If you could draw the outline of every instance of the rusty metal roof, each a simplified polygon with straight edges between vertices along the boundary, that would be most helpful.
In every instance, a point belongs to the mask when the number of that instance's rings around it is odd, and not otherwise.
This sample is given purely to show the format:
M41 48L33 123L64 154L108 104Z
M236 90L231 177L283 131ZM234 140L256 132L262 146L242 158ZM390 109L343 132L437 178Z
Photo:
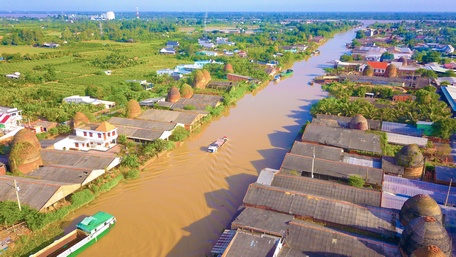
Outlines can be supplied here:
M288 226L288 222L293 221L293 215L285 214L267 210L260 209L256 208L246 207L235 219L231 224L231 228L234 229L240 228L244 230L253 230L259 233L265 233L271 235L279 236L279 237L283 236Z
M306 156L311 157L313 156L313 150L315 150L315 157L317 158L335 161L341 161L342 157L343 149L340 148L327 146L308 143L305 142L295 141L291 150L290 153L298 155Z
M134 119L130 119L117 117L113 117L108 121L112 124L118 127L122 126L123 127L127 127L141 129L164 132L165 131L170 131L174 129L177 125L174 123L167 122L151 121L142 120Z
M366 151L381 154L382 150L380 146L380 137L377 135L358 130L329 127L312 124L308 124L304 132L302 137L302 141L314 142L326 145L341 147L347 149Z
M248 189L243 201L246 206L261 208L283 213L291 214L303 217L310 217L316 220L333 223L375 233L384 236L392 238L396 237L396 220L397 210L368 206L358 205L348 202L311 195L291 190L268 186L264 186L257 184L251 184Z
M244 256L253 257L273 257L274 252L278 242L281 239L277 237L263 235L259 234L248 233L240 230L238 230L235 235L230 244L226 250L223 256L228 257L240 257Z
M141 119L153 121L167 122L171 122L184 124L187 125L191 125L196 122L201 118L205 116L205 115L196 113L176 111L166 110L153 109L149 109L145 111L137 118Z
M330 161L321 159L315 158L314 165L314 169L313 173L315 174L333 177L336 178L347 179L351 175L358 175L366 181L367 183L377 185L381 185L383 178L383 171L380 169L358 165L354 165L346 163ZM290 154L292 153L287 153L282 164L281 170L293 171L311 173L312 171L312 157Z
M16 201L16 191L14 187L14 180L16 180L19 188L19 196L21 204L30 206L30 207L39 211L51 205L77 190L80 186L80 184L73 184L53 181L45 180L39 180L35 179L12 176L0 175L0 201Z
M305 177L299 176L286 175L279 173L274 176L271 186L292 190L312 195L325 197L349 202L357 204L362 204L380 207L381 199L381 192L373 189L364 189L333 182Z
M356 236L342 232L309 222L295 220L290 223L288 233L286 237L287 246L283 247L278 257L320 257L325 256L329 257L344 256L369 257L379 256L401 256L398 246L374 240Z
M346 125L342 127L348 127L348 123L351 121L352 117L338 116L334 115L318 114L317 115L317 119L334 120L340 123L342 126L342 124ZM369 129L372 130L380 130L381 128L382 122L379 120L377 120L367 119Z
M76 168L69 166L44 166L27 174L27 176L38 179L63 182L66 183L79 184L83 184L85 180L86 180L94 170L81 168Z
M41 154L44 165L65 166L71 166L75 168L79 168L92 170L101 169L105 169L113 163L118 157L114 154L98 152L94 153L90 153L78 151L65 151L49 149L42 149Z

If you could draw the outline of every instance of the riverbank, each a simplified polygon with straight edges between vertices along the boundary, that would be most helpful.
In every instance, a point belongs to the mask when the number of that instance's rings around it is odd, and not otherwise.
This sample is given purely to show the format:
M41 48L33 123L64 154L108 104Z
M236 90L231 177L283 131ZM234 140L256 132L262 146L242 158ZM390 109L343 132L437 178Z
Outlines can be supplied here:
M227 184L230 185L227 189L227 185L222 185L218 182L215 182L217 174L223 177L229 175L226 167L230 167L236 163L231 156L235 156L239 153L232 152L242 148L241 152L250 149L250 147L238 148L239 140L249 142L249 137L245 138L245 135L241 135L243 132L251 136L257 134L249 129L245 128L241 131L237 131L239 128L233 128L233 125L229 125L224 123L225 118L239 112L240 105L246 101L250 100L254 101L253 96L249 97L249 93L246 94L241 96L236 102L236 106L229 107L227 111L223 113L221 117L217 122L221 122L225 124L224 128L219 128L219 131L215 131L216 135L213 133L206 134L208 130L213 130L213 123L201 129L201 134L193 135L190 139L174 150L158 158L154 162L150 162L143 168L148 172L141 173L141 179L132 181L128 183L122 183L112 191L103 194L103 197L95 199L91 205L87 206L82 209L77 211L69 217L71 219L78 216L76 215L94 208L111 209L107 206L103 207L99 205L106 200L112 199L111 197L120 193L121 192L130 190L137 191L141 186L140 184L150 183L152 178L159 176L158 183L163 182L162 179L171 177L175 175L174 172L165 172L166 168L170 168L174 171L174 165L169 166L168 162L174 162L169 159L176 158L177 162L182 161L192 161L185 167L178 166L190 173L188 174L181 174L185 177L192 178L191 184L195 186L193 179L193 175L205 174L205 172L214 170L215 174L211 174L210 179L204 178L199 179L200 183L204 181L208 182L211 186L208 192L221 190L222 194L226 193L231 194L231 188L240 192L245 191L246 183L253 180L258 169L254 168L253 169L249 168L246 176L235 175L238 177ZM209 155L200 151L201 148L207 145L207 143L215 138L217 138L225 134L231 139L227 146L220 152L215 155ZM228 205L222 201L214 199L210 200L211 203L209 209L218 206L216 209L221 208L229 209L223 213L224 218L220 221L214 221L214 227L223 227L221 223L226 223L226 221L232 214L233 210L239 201L237 196L232 199ZM157 211L161 210L169 214L169 219L175 215L164 210L163 205L170 202L165 200L169 195L163 195L163 193L159 193L164 199L162 200L166 203L159 203L154 200L161 200L159 199L154 199L158 196L150 197L147 202L153 201ZM257 117L251 111L262 113L266 112L271 114L275 111L270 109L271 106L266 106L267 103L262 102L260 106L264 107L259 110L257 105L253 110L245 111L252 117ZM160 185L153 183L157 188L153 190L158 190L160 187L165 193L171 189L177 190L179 196L182 194L182 190L176 187L177 185L172 186L168 183L164 183ZM157 256L162 256L166 255L166 251L169 251L169 244L173 243L183 246L171 239L168 243L165 243L163 247L159 247ZM291 82L296 83L296 79L301 80L301 75L296 72L293 76L282 82L281 86L289 86ZM251 94L255 94L255 101L258 101L257 97L263 93L263 89L268 88L267 85L273 86L264 81L264 84ZM189 184L176 177L176 184L184 187ZM126 197L134 202L138 200L145 200L145 197ZM188 203L184 204L177 200L176 207L188 206L191 209L193 209ZM243 127L247 124L246 120L234 122L234 124L238 123ZM123 215L128 208L123 211L115 211L114 213L119 212L121 218L128 218ZM218 228L217 231L213 231L209 233L213 239L219 232ZM195 190L199 194L198 198L206 194L208 189L206 188L203 193ZM187 192L189 196L196 196L193 190ZM162 214L154 212L152 216L162 217ZM196 200L194 204L198 206L201 204L201 200ZM170 197L174 195L173 199L178 196L174 193L168 192ZM252 128L258 128L258 134L262 130L253 124ZM279 106L279 108L286 107L288 103L282 103L283 106ZM282 97L278 91L276 97ZM193 157L189 158L184 157L189 154ZM117 227L121 227L123 232L124 225L120 225ZM166 222L161 222L160 226L166 224ZM144 206L144 203L140 203L138 206ZM233 184L234 181L238 181L237 185ZM202 171L198 169L200 163ZM162 188L167 185L171 188ZM270 121L264 123L270 125ZM213 203L221 202L218 204L213 205ZM248 153L244 158L250 156ZM244 162L240 167L245 166ZM112 255L112 251L108 254L108 255ZM232 130L227 131L228 127ZM225 197L221 197L221 199L226 199ZM280 117L275 120L279 121ZM204 221L203 226L207 223ZM185 227L178 225L180 228ZM207 249L208 245L203 248ZM131 209L135 209L135 207L131 207ZM181 224L180 222L176 222L177 224ZM207 229L203 227L203 231ZM199 250L203 252L207 250ZM201 208L207 210L207 205L206 208ZM193 146L189 148L190 145L194 145ZM206 202L204 199L202 203ZM170 233L174 236L176 234ZM224 191L229 188L230 190ZM295 94L296 97L299 94ZM213 211L209 211L210 214ZM133 239L136 236L132 236ZM241 156L240 160L243 159ZM207 225L211 223L210 221Z

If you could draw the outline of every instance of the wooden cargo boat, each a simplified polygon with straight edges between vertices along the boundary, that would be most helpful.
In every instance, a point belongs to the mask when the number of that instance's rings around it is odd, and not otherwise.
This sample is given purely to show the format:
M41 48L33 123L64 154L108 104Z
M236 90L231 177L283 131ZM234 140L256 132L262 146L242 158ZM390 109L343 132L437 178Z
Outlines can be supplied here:
M91 216L87 217L76 225L77 228L38 252L29 257L58 257L75 256L79 254L88 247L96 242L110 231L110 230L114 225L116 221L115 217L105 212L99 212Z

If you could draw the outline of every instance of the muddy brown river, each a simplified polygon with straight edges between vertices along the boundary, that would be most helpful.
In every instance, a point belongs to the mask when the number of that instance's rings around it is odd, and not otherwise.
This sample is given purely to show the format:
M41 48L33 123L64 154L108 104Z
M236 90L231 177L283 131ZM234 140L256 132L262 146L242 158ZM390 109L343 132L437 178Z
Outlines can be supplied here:
M83 215L91 215L98 211L105 211L114 215L117 219L117 224L104 238L82 253L82 257L99 256L203 257L210 254L211 248L222 232L229 224L233 216L240 205L249 184L255 181L261 169L268 167L278 169L304 123L311 117L309 112L311 105L327 95L319 85L309 86L308 82L317 75L323 74L322 67L329 66L329 62L337 58L346 51L345 44L354 38L354 30L339 34L320 47L321 54L308 60L295 63L293 67L294 72L292 76L277 83L272 83L256 93L246 95L232 108L221 117L215 120L200 133L191 137L179 147L163 156L147 166L139 179L122 184L68 217L76 222L81 220ZM206 152L206 146L212 141L224 135L230 139L218 152L213 154Z

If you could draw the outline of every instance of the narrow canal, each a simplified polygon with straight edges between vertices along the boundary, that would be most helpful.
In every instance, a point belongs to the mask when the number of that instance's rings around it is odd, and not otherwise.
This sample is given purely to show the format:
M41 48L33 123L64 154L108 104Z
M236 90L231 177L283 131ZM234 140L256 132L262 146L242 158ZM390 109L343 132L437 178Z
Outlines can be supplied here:
M146 172L142 173L140 179L120 185L84 208L74 213L70 218L77 219L84 215L90 215L98 211L106 211L116 216L118 222L111 232L94 246L87 249L81 256L137 256L202 257L208 254L224 228L228 225L239 206L249 184L255 181L260 170L267 167L278 169L286 153L290 148L302 126L310 117L310 106L327 95L319 85L310 86L308 82L314 77L323 73L322 67L328 66L330 62L348 50L344 46L354 38L354 30L336 35L320 48L321 55L293 64L294 74L290 77L277 83L272 83L257 93L246 95L222 117L214 121L201 133L192 137L175 150L165 155L146 167ZM212 154L205 151L207 144L222 136L227 136L230 141L217 153Z

